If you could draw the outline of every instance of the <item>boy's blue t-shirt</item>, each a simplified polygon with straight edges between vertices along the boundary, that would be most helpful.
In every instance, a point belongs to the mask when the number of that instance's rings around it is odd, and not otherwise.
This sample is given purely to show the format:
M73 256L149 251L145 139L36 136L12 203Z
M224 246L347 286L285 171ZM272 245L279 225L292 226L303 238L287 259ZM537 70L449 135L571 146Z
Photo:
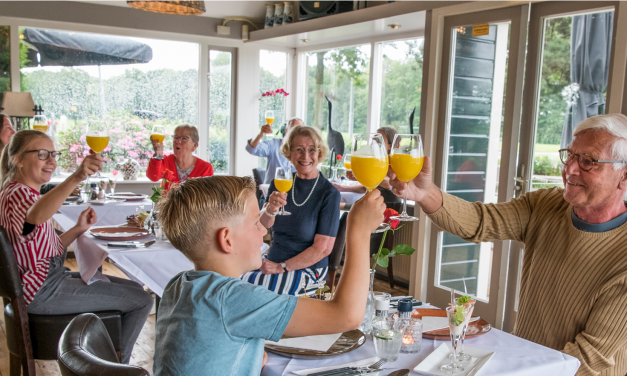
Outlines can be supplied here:
M155 352L153 371L155 376L177 375L258 376L261 371L265 339L276 341L280 339L293 313L297 303L297 297L289 295L279 295L262 286L253 285L247 282L208 271L187 271L181 273L172 279L165 288L159 308L156 330Z

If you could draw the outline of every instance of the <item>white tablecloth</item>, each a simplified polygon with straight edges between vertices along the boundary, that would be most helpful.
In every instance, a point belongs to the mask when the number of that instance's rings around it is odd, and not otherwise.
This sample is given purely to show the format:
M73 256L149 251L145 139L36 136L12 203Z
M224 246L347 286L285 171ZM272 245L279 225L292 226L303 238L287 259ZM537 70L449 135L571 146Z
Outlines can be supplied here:
M103 205L85 204L85 203L78 205L63 205L59 208L59 212L75 222L78 220L80 213L90 206L95 210L99 221L93 226L105 226L118 225L126 223L126 217L136 213L136 209L140 204L144 204L144 211L150 211L152 207L152 201L147 199L140 201L113 201L107 202Z
M341 196L341 202L348 204L352 204L365 195L365 193L344 192L340 192ZM269 184L260 184L260 188L265 197L267 197L269 186Z
M479 376L562 376L571 376L575 374L580 364L579 359L528 341L496 329L492 330L484 335L466 340L464 345L494 351L495 355L480 371ZM370 339L358 349L344 355L328 359L317 359L313 360L291 359L268 353L269 360L262 372L261 376L293 375L293 371L343 364L376 356L374 345ZM380 376L387 375L397 369L408 369L412 370L411 375L418 375L413 369L417 365L439 346L445 342L423 339L421 352L417 354L400 354L396 362L385 364L384 368L393 368L379 373Z

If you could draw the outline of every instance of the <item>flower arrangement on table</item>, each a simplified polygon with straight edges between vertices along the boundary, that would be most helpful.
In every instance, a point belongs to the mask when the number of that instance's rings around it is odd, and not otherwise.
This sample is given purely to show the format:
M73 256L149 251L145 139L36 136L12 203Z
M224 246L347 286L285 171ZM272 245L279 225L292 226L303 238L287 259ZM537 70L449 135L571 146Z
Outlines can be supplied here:
M388 267L390 258L399 255L412 255L415 251L415 249L408 245L404 244L398 244L391 250L384 248L385 241L388 231L392 231L393 233L403 227L399 226L401 221L393 220L390 218L400 214L395 210L389 208L384 211L384 223L389 223L390 228L383 233L383 237L377 253L373 257L374 261L372 267L373 272L377 265L384 267Z
M178 183L174 182L172 177L174 173L170 169L165 169L162 173L162 184L158 187L152 187L153 194L150 198L154 205L158 204L161 199L166 197L168 190ZM166 186L168 187L166 190Z

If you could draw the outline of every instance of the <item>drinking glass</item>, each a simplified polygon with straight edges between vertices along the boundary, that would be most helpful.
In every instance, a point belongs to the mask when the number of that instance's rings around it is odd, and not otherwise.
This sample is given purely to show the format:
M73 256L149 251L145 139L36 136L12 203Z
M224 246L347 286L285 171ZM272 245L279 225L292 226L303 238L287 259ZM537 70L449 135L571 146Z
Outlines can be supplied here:
M107 121L95 120L90 120L86 132L86 141L89 146L96 154L100 154L107 146L109 142L109 127ZM101 176L99 170L94 176L98 177Z
M104 202L106 202L106 189L108 185L108 179L103 179L98 182L98 183L100 190L101 190Z
M461 340L464 337L472 312L473 303L467 303L463 305L454 305L446 308L447 316L452 344L453 352L453 357L450 363L446 365L442 365L439 370L453 374L464 372L464 367L461 366L458 361L458 346Z
M423 166L424 160L423 148L420 135L408 134L398 134L394 136L393 147L390 154L390 164L398 179L405 183L411 182L420 172ZM408 190L406 188L404 198L402 215L391 217L391 219L401 221L417 221L418 218L408 215L406 211L407 195Z
M84 203L86 203L91 200L92 191L91 186L88 179L83 185L80 192L81 198L82 199Z
M265 120L267 124L272 125L275 120L275 115L273 110L267 110L265 113Z
M48 131L49 125L48 127L46 116L42 114L38 114L33 117L33 130L35 130L40 131L45 133Z
M151 136L151 138L156 140L160 143L163 143L165 136L165 127L162 125L154 125L152 129Z
M109 184L111 195L112 196L116 195L115 194L115 188L117 183L116 180L109 180Z
M355 135L353 142L353 150L351 156L351 167L356 180L364 186L369 193L376 188L384 179L387 175L389 164L388 156L385 142L382 135L378 133L374 133L369 135L364 139L359 135ZM375 233L383 232L390 228L390 224L381 224Z
M276 188L281 194L286 193L292 188L293 181L292 176L291 167L286 168L278 167L276 170L274 183ZM290 215L292 214L286 211L283 206L282 206L280 211L275 214L278 215Z
M344 165L347 171L350 171L351 169L351 156L352 155L348 154L344 157Z

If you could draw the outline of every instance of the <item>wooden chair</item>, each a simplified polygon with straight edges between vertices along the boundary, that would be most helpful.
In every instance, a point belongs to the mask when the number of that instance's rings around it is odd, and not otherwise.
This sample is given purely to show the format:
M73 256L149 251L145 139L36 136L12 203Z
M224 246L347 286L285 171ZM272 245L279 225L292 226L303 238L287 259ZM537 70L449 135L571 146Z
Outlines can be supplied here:
M58 345L58 363L62 376L100 376L104 375L127 376L150 376L149 372L143 368L118 363L116 352L103 322L95 314L85 313L74 318L63 332Z
M326 283L331 289L334 286L336 277L337 270L341 262L345 249L346 231L348 211L341 215L338 231L331 254L328 257L328 270L326 279Z
M77 314L65 315L40 315L28 314L23 294L21 278L13 249L4 228L0 225L0 295L3 299L7 346L10 354L10 376L19 376L23 371L23 375L36 376L35 359L48 360L57 360L57 346L62 333L66 327ZM122 313L118 311L108 311L97 313L103 320L119 352L121 347L122 329L121 319Z

